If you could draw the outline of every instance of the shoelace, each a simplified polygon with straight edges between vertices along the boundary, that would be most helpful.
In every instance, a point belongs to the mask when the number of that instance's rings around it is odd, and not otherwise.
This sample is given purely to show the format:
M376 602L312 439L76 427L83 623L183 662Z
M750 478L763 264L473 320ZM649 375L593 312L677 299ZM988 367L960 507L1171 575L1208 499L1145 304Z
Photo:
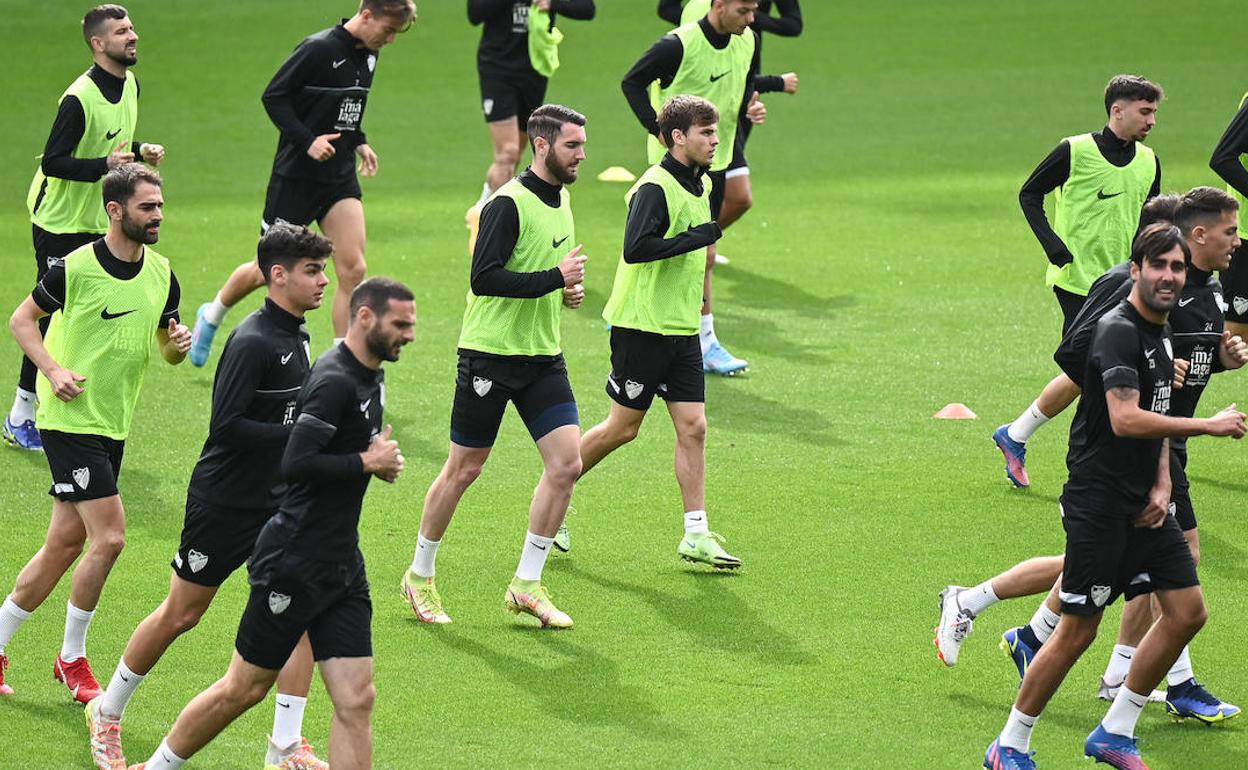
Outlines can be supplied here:
M1188 696L1207 705L1214 706L1220 706L1221 702L1203 687L1200 683L1193 681L1187 693Z
M973 617L965 610L961 610L955 620L952 626L952 635L955 642L962 642L971 631L973 626Z

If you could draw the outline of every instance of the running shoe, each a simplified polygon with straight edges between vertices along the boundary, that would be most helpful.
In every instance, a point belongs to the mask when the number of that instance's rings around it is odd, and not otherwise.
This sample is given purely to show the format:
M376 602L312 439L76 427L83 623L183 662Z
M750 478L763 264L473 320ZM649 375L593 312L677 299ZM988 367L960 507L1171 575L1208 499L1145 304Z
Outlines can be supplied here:
M998 427L991 437L1004 456L1005 460L1005 470L1007 478L1018 488L1025 488L1029 486L1029 478L1025 467L1026 449L1025 444L1013 440L1008 433L1009 423Z
M14 426L7 415L0 430L0 437L11 446L28 451L43 452L43 445L35 421L27 420Z
M100 770L126 770L127 766L121 746L121 727L120 720L108 719L99 713L102 695L93 699L86 705L85 716L90 736L90 747L94 766Z
M1165 696L1166 710L1177 722L1187 718L1194 718L1208 725L1228 720L1240 714L1241 708L1221 701L1193 678L1179 685L1169 687Z
M1120 770L1149 770L1143 761L1137 746L1137 738L1110 733L1104 729L1103 725L1098 724L1097 728L1089 735L1085 743L1085 756L1093 759L1098 763L1104 763Z
M721 544L726 542L722 536L712 531L702 533L686 533L678 547L678 555L683 559L690 562L706 564L719 569L735 569L740 567L742 562L739 558L727 553Z
M1117 694L1121 687L1125 682L1124 680L1115 685L1110 685L1102 676L1098 690L1097 697L1102 700L1111 702L1116 698ZM1154 690L1149 695L1148 702L1155 703L1164 703L1166 700L1166 692L1159 690Z
M85 656L70 662L63 661L58 654L53 671L55 679L65 684L76 701L85 704L102 694L102 689L97 681Z
M982 766L988 770L1035 770L1036 765L1033 759L1034 752L1026 753L1013 748L999 746L999 738L987 748Z
M717 252L714 258L714 263L717 265L728 265L730 262L730 258L727 256Z
M9 685L5 683L5 674L9 665L9 660L6 655L0 654L0 696L15 694L13 690Z
M716 340L703 355L704 373L711 373L723 376L731 376L747 370L748 366L747 362L732 355Z
M277 763L267 762L264 770L330 770L329 764L316 756L312 747L305 737L301 737L294 750ZM275 745L270 737L269 742L269 758L282 754L283 750Z
M197 309L195 327L192 332L192 342L189 354L190 361L196 367L202 367L206 364L210 354L213 341L219 326L205 321L205 310L210 306L206 302Z
M1039 650L1040 644L1028 625L1006 630L998 647L1012 659L1017 668L1020 680L1024 677L1027 669Z
M561 524L555 536L553 543L556 548L565 553L570 551L571 544L570 539L570 533L567 524L568 517L576 513L575 507L569 504L564 520Z
M934 643L938 650L938 657L948 668L956 665L962 644L972 630L974 617L971 612L960 607L957 600L958 593L965 590L962 586L946 586L940 594L940 603L941 611L939 624L934 630L935 635Z
M538 581L529 581L513 578L505 594L505 608L516 614L526 613L540 620L543 628L573 628L573 621L569 616L554 605L547 589Z
M448 624L452 622L451 618L445 613L440 595L436 587L433 577L423 578L408 569L401 582L401 591L419 620L426 623L443 624Z

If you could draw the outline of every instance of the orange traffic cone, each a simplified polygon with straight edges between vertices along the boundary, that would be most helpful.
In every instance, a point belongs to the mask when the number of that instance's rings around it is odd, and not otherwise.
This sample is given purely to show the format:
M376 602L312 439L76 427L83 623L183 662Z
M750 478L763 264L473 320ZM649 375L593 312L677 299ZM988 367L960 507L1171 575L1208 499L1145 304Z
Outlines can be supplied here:
M977 415L964 404L955 402L949 404L934 414L934 418L938 419L959 420L970 420L977 419Z

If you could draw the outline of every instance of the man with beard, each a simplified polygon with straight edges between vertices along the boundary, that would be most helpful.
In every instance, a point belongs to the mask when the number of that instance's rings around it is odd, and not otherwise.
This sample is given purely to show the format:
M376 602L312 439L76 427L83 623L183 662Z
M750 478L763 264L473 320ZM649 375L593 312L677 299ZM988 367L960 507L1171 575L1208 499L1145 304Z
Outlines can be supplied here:
M249 564L251 592L237 631L234 656L224 677L193 699L182 711L172 729L148 761L135 767L147 770L179 769L236 718L265 697L303 636L307 635L334 708L329 747L329 766L343 770L372 767L371 713L375 696L371 638L372 606L358 532L363 499L372 476L394 483L404 468L404 459L388 425L383 429L384 392L382 362L398 360L401 348L414 339L415 309L412 292L396 281L376 276L359 284L351 296L351 323L345 341L318 358L299 397L296 420L282 457L282 474L289 485L278 512L262 528Z
M155 336L161 353L169 364L180 364L190 347L190 331L178 321L179 284L165 258L146 246L157 242L164 204L160 176L150 168L132 162L113 169L103 179L103 198L110 225L105 237L77 249L48 271L34 291L14 312L9 324L19 345L40 370L38 420L52 479L53 512L44 545L22 570L11 593L0 608L0 695L13 693L3 679L6 645L82 553L73 574L62 648L54 663L54 674L79 702L86 703L101 693L85 654L87 632L106 579L124 545L125 513L117 485L124 449ZM45 340L39 329L39 319L55 313Z
M1026 770L1036 767L1029 750L1031 733L1038 718L1070 669L1094 639L1104 609L1121 593L1128 599L1152 592L1163 612L1137 648L1131 669L1101 724L1087 737L1085 755L1124 770L1143 767L1133 733L1149 695L1208 617L1190 548L1170 508L1168 439L1196 435L1243 437L1245 415L1230 406L1209 419L1170 416L1173 367L1172 343L1164 326L1184 287L1191 254L1179 228L1164 222L1147 227L1135 240L1131 253L1133 288L1125 301L1098 321L1085 371L1085 389L1072 426L1068 465L1071 471L1060 500L1067 543L1061 588L1062 616L1055 632L1030 664L1004 729L986 752L983 765L991 770Z
M540 579L550 547L564 518L581 467L579 417L560 344L560 307L578 308L583 300L584 257L575 241L575 229L566 186L576 181L586 142L585 116L563 105L544 105L532 112L527 129L534 160L530 168L500 188L482 210L480 234L474 246L470 288L459 341L459 360L452 408L449 457L426 495L413 562L401 581L401 590L421 622L450 623L434 581L437 549L465 490L478 478L494 444L508 402L514 403L542 457L544 469L530 505L529 523L518 568L505 593L505 606L514 613L527 613L539 619L543 627L570 628L574 621L554 605Z
M88 11L83 20L83 33L95 64L65 90L28 196L38 283L49 269L78 247L95 241L109 229L109 220L100 199L100 179L111 169L139 158L157 166L165 155L162 146L133 140L138 111L139 83L129 68L137 63L137 35L125 9L118 5L100 5ZM23 357L16 396L11 410L0 429L0 435L8 444L27 450L42 451L42 442L36 426L36 365L27 357ZM50 318L40 320L40 333L46 333Z

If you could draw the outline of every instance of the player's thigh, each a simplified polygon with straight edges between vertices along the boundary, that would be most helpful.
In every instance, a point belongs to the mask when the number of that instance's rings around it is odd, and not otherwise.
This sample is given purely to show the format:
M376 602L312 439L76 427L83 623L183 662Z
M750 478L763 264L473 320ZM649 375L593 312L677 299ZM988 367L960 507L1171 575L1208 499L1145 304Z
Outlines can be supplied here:
M1102 612L1123 590L1123 564L1128 545L1129 521L1119 502L1102 500L1094 497L1063 494L1061 504L1066 541L1060 597L1063 613L1088 616Z
M74 505L70 502L58 500L54 498L51 517L44 542L56 549L73 550L81 547L87 538L87 530Z
M334 259L336 270L342 271L363 264L366 240L366 224L362 200L357 197L343 197L333 202L325 213L319 220L321 231L334 243Z
M667 401L667 407L676 433L679 438L687 438L697 440L705 440L706 426L705 404L700 402L689 402Z
M451 444L470 449L490 449L495 441L512 392L508 363L493 358L461 355L458 362L451 415L450 436Z
M374 666L372 657L335 657L319 661L321 675L332 703L339 710L349 710L353 708L362 708L371 710L375 693L374 682Z
M1150 591L1158 593L1159 601L1163 592L1174 592L1200 586L1190 545L1174 516L1167 516L1160 528L1132 528L1128 542L1123 578L1127 599Z
M254 549L261 530L270 517L270 511L245 512L211 504L192 496L187 495L184 521L179 546L171 562L175 575L186 583L216 590L232 574L247 562Z
M527 382L513 394L513 403L535 443L557 429L567 426L579 426L579 414L563 358L559 357L552 362L522 365L529 371L524 378Z
M183 579L176 572L171 575L169 592L163 604L167 614L180 618L192 617L197 619L202 617L212 603L218 591L218 587L201 585Z
M677 414L671 411L674 405L688 405L688 410L682 409L681 415L695 413L702 415L701 422L705 424L705 380L700 343L696 334L687 336L665 338L670 351L667 361L667 366L660 380L658 395L666 401L674 420Z
M666 381L666 377L671 364L672 348L662 335L616 326L610 330L611 370L605 386L608 397L616 404L634 411L646 412ZM702 375L700 359L698 375Z
M310 622L307 632L315 661L322 662L335 659L371 659L373 653L371 637L372 607L369 587L362 558L357 555L354 559L343 563L328 565L318 582L327 596L325 605Z

